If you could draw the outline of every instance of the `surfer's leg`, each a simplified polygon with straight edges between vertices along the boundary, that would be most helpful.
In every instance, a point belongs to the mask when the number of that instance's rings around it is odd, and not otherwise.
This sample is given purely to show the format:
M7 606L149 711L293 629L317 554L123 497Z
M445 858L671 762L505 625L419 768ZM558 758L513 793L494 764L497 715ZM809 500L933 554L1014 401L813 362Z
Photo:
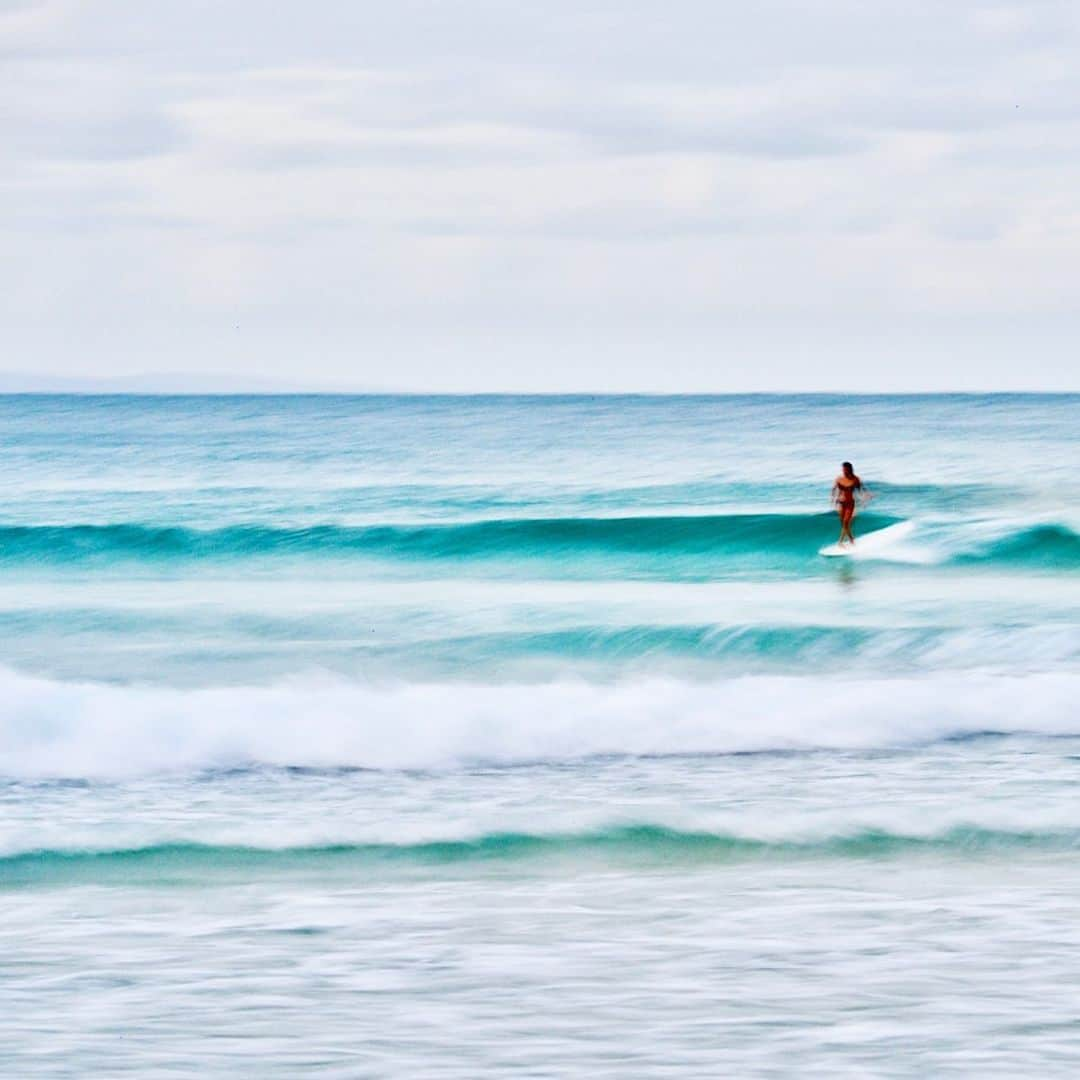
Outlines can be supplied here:
M850 543L854 544L854 537L851 530L851 524L854 512L854 507L844 507L841 511L842 530L841 531L841 542L845 539Z

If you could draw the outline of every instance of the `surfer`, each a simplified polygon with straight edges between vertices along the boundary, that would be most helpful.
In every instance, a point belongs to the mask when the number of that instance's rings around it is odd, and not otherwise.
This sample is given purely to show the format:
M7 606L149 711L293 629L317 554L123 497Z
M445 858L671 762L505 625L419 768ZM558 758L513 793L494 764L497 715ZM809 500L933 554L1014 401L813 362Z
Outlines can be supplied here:
M868 502L873 496L864 486L860 478L854 471L851 463L846 461L842 463L842 474L836 478L832 490L832 501L840 517L841 527L838 545L849 544L854 546L855 540L850 527L856 508L856 492L862 502Z

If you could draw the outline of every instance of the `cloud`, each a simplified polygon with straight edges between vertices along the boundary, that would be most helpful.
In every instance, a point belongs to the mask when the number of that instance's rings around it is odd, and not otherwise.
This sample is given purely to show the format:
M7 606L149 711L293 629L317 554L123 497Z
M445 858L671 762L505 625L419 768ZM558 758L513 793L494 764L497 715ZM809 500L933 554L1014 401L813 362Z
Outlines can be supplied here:
M425 385L441 347L497 351L500 364L460 367L463 388L496 373L500 387L535 386L535 350L545 346L578 358L550 368L552 380L583 377L635 389L684 372L689 390L709 387L708 349L758 349L782 388L785 350L845 357L873 326L907 341L945 335L958 378L1013 370L999 319L1023 323L1064 370L1074 305L1067 283L1080 273L1080 222L1075 207L1080 77L1071 58L1080 37L1073 6L1046 0L1015 4L764 0L759 4L566 0L531 8L477 0L448 5L412 0L380 6L328 0L307 11L243 0L148 6L134 1L0 3L4 109L0 114L1 318L19 345L57 372L92 363L105 375L220 347L220 328L242 316L248 347L221 357L223 365L294 364L333 379L363 354L366 380ZM316 356L296 357L305 335L323 342ZM633 364L604 358L633 344Z

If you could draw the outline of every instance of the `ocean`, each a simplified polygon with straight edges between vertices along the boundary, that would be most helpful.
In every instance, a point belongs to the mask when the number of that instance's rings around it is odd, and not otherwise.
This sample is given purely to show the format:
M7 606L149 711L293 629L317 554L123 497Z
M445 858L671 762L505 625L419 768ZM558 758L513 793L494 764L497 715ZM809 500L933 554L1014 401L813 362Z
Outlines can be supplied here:
M1080 444L1080 395L814 396L600 397L0 397L0 1075L16 1077L490 1077L1075 1076L1080 1067ZM876 496L855 519L856 536L904 524L850 559L820 557L839 532L828 491L845 458Z

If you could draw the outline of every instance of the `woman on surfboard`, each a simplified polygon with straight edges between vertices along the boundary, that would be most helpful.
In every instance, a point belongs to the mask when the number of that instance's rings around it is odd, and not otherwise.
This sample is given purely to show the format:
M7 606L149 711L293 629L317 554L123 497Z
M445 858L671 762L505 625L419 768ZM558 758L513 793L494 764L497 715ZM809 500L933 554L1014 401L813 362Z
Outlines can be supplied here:
M854 471L851 463L846 461L842 463L842 473L836 478L832 490L832 501L838 512L841 524L841 528L838 545L854 545L855 540L850 526L856 510L856 492L864 503L872 499L872 494L864 486L860 478Z

